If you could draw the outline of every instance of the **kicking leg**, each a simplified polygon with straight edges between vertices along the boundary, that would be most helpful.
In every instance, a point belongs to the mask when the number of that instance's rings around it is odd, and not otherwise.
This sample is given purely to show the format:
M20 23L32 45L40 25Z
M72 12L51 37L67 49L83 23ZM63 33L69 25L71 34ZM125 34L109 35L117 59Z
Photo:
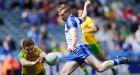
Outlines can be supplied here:
M89 66L93 68L98 72L102 72L104 67L101 63L102 62L100 62L92 55L88 56L85 60L85 61Z
M89 45L90 49L93 55L94 53L98 59L103 62L106 61L108 60L104 57L104 56L99 45L100 44L93 44ZM117 74L117 70L116 72L115 68L111 67L113 68L111 68L113 75L116 75Z
M69 75L75 70L76 70L79 65L76 61L68 61L70 62L66 62L66 63L62 69L60 73L60 75Z
M102 72L110 68L115 65L124 64L129 64L129 63L128 59L124 58L120 58L112 60L104 61L106 62L101 63L92 55L88 56L85 60L85 62L93 68L96 68L94 69L98 72Z
M97 54L96 53L97 58L101 61L103 62L108 60L104 57L104 56L102 52L101 52ZM111 70L113 74L114 75L118 74L117 73L116 69L112 67Z

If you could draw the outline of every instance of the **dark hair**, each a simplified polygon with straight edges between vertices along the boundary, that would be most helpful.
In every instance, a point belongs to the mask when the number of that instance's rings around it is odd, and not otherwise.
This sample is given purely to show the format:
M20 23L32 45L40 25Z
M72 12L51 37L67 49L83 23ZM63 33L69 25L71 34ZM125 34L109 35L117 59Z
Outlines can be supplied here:
M34 43L32 39L28 38L26 39L24 39L23 42L23 48L25 46L34 45Z

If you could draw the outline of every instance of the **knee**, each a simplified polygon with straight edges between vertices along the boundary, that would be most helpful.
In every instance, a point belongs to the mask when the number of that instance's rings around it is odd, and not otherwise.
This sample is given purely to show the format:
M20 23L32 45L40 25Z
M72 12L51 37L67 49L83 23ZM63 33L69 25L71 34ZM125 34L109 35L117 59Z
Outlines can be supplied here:
M96 67L96 71L100 73L103 72L104 72L105 68L102 64L100 67Z
M100 73L104 71L104 66L102 65L97 65L99 66L95 66L91 67L93 68L98 72Z
M64 70L62 70L61 72L60 70L60 75L68 75L68 71Z
M96 71L100 73L102 73L104 70L101 68L97 68Z
M62 71L61 73L60 71L59 75L63 75Z
M66 75L65 72L66 71L60 71L60 75Z

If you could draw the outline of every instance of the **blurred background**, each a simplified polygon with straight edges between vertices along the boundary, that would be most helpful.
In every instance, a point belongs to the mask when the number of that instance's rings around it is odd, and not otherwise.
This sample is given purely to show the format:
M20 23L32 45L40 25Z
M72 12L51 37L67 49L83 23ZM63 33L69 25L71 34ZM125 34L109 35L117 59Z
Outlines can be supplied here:
M36 45L37 46L47 53L52 52L57 52L60 56L60 62L55 66L51 67L46 64L45 65L47 75L57 75L64 64L66 60L67 54L65 38L64 31L64 22L62 22L58 15L57 10L59 3L64 2L68 3L72 8L73 12L73 14L77 16L77 8L82 8L84 5L84 0L0 0L0 75L20 75L21 71L21 66L19 62L18 55L18 54L21 50L22 46L22 41L23 39L28 37L33 39ZM117 57L118 56L124 56L132 59L132 64L128 65L123 65L117 66L115 67L118 73L118 75L133 75L135 74L140 75L140 0L94 0L94 4L89 7L88 10L88 15L93 18L98 28L98 30L96 33L96 37L100 45L105 56L109 59L113 59ZM91 68L87 66L90 75L112 75L112 74L110 70L104 71L106 72L100 73L94 72ZM84 74L80 68L79 68L71 75L77 75L79 74L84 75Z

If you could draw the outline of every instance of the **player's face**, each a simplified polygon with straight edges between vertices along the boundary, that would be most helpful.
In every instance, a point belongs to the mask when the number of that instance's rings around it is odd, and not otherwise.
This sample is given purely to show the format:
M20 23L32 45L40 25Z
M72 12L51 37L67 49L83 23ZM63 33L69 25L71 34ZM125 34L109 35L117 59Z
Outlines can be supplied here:
M26 51L30 51L33 50L34 46L35 45L31 44L29 45L25 45L24 48Z
M78 16L81 17L83 12L83 10L78 10Z
M63 21L66 21L70 14L69 11L65 10L66 9L62 9L59 13L59 15Z

